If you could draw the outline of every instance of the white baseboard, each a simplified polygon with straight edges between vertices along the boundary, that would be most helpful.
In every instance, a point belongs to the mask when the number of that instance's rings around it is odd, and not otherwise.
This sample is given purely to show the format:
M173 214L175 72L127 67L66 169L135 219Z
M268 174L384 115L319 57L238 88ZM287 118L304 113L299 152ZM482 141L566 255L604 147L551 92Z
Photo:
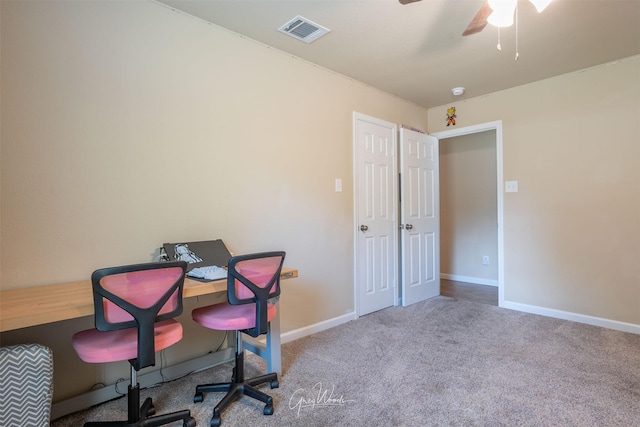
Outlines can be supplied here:
M440 278L448 280L457 281L475 284L486 285L491 286L498 287L498 280L480 278L449 274L441 273Z
M315 333L320 332L356 319L356 315L355 312L351 312L344 315L318 323L294 330L282 334L281 339L283 344Z
M581 314L563 311L542 307L508 301L504 301L500 307L528 313L536 314L549 317L572 321L626 332L640 334L640 325L623 322Z

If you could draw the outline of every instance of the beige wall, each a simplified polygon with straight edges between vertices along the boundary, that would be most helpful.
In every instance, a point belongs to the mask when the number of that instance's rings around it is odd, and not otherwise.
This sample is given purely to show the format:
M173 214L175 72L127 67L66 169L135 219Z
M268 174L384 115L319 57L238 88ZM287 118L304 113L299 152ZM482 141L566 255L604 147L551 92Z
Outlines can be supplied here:
M95 268L151 260L151 253L165 241L223 238L234 253L276 249L287 250L286 265L298 268L300 277L284 283L281 304L283 331L290 331L353 312L353 272L352 111L424 129L427 110L151 2L137 1L4 1L0 2L2 55L1 82L1 289L6 289L86 279ZM72 332L92 325L88 318L49 327L37 327L1 335L3 344L32 339L54 346L56 369L55 400L88 389L95 381L113 376L109 367L89 367L79 361L69 346ZM168 354L168 362L207 352L218 345L208 333L189 326L179 351ZM334 178L343 178L343 193L334 192Z
M457 103L458 127L503 120L504 180L519 180L519 192L504 194L504 296L505 302L532 306L623 322L640 326L640 56L581 71ZM429 133L446 129L444 118L447 106L429 109Z
M485 284L497 284L498 273L497 192L496 132L493 130L440 140L439 154L440 160L440 253L441 275L461 277L466 281ZM483 256L489 256L489 266L482 265Z

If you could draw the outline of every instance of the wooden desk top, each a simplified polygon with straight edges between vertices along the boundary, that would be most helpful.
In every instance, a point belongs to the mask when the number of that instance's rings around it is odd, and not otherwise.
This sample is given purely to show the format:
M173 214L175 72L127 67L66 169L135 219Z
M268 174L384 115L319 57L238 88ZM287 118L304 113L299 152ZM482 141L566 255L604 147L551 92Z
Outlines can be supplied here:
M92 288L90 280L83 281L0 291L0 332L72 319L87 316L94 315ZM186 277L182 296L186 298L215 293L226 293L226 279L208 282L200 282ZM286 279L298 277L298 270L289 268L282 268L281 279Z

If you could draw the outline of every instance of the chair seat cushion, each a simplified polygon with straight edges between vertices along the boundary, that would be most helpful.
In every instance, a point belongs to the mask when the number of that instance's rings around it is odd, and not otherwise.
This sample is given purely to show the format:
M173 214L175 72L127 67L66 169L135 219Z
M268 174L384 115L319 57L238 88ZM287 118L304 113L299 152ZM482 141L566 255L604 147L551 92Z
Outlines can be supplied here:
M210 306L203 307L193 310L192 315L193 320L202 325L210 329L221 330L243 330L255 327L256 315L256 308L255 304L232 305L226 302ZM268 303L267 319L270 321L276 316L277 310L274 304Z
M90 363L99 363L123 361L137 358L138 347L137 328L128 328L114 331L100 331L93 329L82 331L73 335L72 344L79 357L84 361ZM155 324L155 352L160 351L180 341L182 337L182 325L173 319L169 319Z

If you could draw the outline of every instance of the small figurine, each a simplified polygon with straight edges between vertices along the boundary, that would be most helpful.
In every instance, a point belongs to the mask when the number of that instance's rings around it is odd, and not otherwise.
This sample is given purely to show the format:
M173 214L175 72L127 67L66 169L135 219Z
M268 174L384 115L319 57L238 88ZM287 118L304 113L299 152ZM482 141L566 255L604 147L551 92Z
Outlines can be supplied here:
M447 110L447 126L454 125L456 125L456 120L455 122L456 114L455 115L456 110L455 107L449 107Z

